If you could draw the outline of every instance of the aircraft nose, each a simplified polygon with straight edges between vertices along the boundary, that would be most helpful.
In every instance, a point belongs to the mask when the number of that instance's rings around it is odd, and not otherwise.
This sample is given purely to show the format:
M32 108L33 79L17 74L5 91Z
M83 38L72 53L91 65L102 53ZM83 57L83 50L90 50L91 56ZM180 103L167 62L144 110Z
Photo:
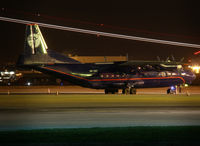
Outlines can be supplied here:
M195 73L194 73L191 71L189 71L189 73L190 77L194 80L196 77Z
M185 80L187 84L191 84L194 79L195 81L196 76L192 71L188 70L184 72L186 73Z
M192 77L194 81L196 79L196 75L193 73Z

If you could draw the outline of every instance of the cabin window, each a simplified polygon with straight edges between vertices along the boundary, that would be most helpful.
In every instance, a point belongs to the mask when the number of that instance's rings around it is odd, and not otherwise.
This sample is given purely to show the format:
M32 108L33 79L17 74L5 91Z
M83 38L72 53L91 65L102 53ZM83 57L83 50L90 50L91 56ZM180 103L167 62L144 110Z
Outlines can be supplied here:
M170 72L166 72L167 74L167 76L171 76L173 74Z
M100 77L103 78L119 78L121 76L119 74L115 74L107 73L103 73L105 74L100 74Z
M165 72L161 72L160 71L159 76L164 77L166 76L166 73Z
M92 70L88 70L90 71L88 72L95 73L99 71L96 69Z
M176 73L172 73L173 76L176 76L178 74Z

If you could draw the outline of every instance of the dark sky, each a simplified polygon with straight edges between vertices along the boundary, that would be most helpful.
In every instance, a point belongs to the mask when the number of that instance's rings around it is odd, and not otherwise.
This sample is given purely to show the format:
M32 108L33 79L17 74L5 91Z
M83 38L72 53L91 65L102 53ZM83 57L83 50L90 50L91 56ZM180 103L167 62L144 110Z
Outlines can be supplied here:
M63 1L55 0L57 1L12 1L7 0L5 4L1 2L1 7L0 16L5 16L9 17L60 25L67 26L110 32L138 36L183 42L200 44L200 12L199 5L193 1L176 0L170 1L152 1L143 0L119 1L115 0L99 1L83 1L75 0L72 2L67 0ZM167 56L173 55L178 59L191 57L194 52L199 49L157 44L127 40L90 35L45 28L40 28L43 34L49 48L62 53L70 53L78 55L124 55L129 54L130 59L145 60L152 60L159 56L163 59L167 59ZM25 25L0 21L1 43L0 63L11 62L16 62L19 54L23 52L24 40Z

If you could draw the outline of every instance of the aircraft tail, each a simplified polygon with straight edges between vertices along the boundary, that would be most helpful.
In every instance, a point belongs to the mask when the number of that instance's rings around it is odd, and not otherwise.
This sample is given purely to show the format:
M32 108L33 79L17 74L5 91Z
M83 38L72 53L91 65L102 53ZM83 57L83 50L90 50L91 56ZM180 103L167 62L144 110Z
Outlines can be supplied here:
M49 50L41 32L38 25L36 24L28 24L26 27L25 38L24 51L23 55L21 55L18 61L18 64L23 65L42 64L46 64L63 63L80 63L80 62L66 56L58 53L52 50Z

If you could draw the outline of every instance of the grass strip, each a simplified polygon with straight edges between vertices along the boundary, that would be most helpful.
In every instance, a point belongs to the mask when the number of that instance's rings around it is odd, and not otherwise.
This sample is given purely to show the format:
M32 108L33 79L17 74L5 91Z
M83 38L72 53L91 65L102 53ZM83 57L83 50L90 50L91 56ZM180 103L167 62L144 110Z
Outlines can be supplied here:
M14 144L21 143L96 143L100 142L107 143L120 143L143 142L182 142L180 143L189 142L195 142L200 143L200 126L169 126L163 127L161 126L145 127L133 127L99 128L85 128L63 129L52 129L30 130L8 131L0 131L0 144L7 143L16 143Z

